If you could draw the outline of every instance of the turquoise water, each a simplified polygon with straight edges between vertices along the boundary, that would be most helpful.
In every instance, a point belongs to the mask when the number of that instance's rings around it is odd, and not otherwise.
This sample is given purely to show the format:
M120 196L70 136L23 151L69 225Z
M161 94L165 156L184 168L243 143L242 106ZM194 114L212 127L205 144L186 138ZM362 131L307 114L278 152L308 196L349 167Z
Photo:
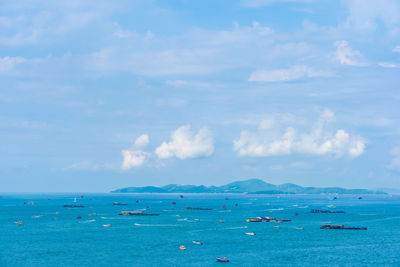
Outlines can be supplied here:
M67 194L39 195L19 195L5 194L0 199L0 266L218 266L226 264L232 266L400 266L400 196L368 195L359 200L355 195L341 196L335 201L331 196L291 195L287 196L229 195L193 195L185 194L183 200L177 195L85 194L83 198L78 195ZM352 226L368 227L367 231L355 230L323 230L318 228L324 223L336 223ZM277 223L273 222L257 223L246 223L246 217L265 216L292 219L291 222ZM160 216L119 216L119 211L144 209L149 206L146 212L160 213ZM310 214L312 208L321 209L344 210L346 214ZM73 198L77 196L77 204L84 204L86 208L64 208L63 204L73 204ZM215 208L211 211L183 210L187 206ZM216 257L228 257L231 263L216 263ZM127 206L112 206L113 201L130 204ZM201 240L203 245L192 244L192 240ZM14 221L24 221L24 226L18 226ZM255 232L256 236L247 236L245 232ZM184 252L178 249L182 244L187 248ZM34 204L23 204L32 200ZM305 230L295 230L301 226ZM112 227L103 227L109 223Z

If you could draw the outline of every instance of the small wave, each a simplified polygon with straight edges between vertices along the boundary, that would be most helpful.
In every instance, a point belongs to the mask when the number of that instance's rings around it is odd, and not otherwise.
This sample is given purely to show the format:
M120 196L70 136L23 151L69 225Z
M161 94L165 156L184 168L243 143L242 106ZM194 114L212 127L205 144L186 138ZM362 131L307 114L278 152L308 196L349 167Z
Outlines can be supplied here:
M238 227L230 227L224 228L222 229L230 230L241 229L245 229L249 227L247 226L240 226Z
M92 219L94 220L88 220L80 222L81 223L85 224L86 223L90 223L95 221L97 220Z
M136 223L133 225L137 226L150 227L176 227L180 225L172 224L140 224Z

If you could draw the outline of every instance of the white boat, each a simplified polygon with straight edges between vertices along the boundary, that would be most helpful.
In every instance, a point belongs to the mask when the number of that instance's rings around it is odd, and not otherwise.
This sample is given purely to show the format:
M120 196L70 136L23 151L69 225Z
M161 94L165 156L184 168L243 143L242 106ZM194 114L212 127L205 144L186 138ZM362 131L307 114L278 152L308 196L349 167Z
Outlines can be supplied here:
M256 234L253 232L248 232L244 234L248 235L253 236Z

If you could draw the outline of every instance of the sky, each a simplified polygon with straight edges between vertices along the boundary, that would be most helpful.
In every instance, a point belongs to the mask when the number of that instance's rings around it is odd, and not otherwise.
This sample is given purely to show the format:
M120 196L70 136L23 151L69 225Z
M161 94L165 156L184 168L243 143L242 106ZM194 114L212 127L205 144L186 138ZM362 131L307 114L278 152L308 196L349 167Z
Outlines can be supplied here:
M0 1L0 192L107 192L120 187L171 184L220 185L238 180L258 178L274 184L294 183L304 186L339 186L349 188L400 188L400 2L395 0L217 0L190 1L186 0L133 1L27 0L23 1Z

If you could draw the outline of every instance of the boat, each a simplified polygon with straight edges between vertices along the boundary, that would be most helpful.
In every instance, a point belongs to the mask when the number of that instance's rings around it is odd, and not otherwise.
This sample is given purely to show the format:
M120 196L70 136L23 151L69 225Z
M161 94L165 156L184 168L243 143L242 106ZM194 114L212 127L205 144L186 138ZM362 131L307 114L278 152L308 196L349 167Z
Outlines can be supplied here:
M111 227L113 225L109 224L103 224L103 227Z
M125 206L129 204L124 203L114 202L113 205L120 206Z
M245 235L249 235L252 236L257 235L253 232L248 232L246 233L245 234Z
M228 261L230 260L225 257L218 257L216 258L217 262L230 262Z
M186 247L182 245L179 247L179 250L186 250Z
M246 222L277 222L279 223L284 222L289 222L292 220L290 219L281 219L269 217L257 217L253 218L250 218L246 219Z
M223 220L219 220L218 223L224 223L224 221Z
M212 208L208 208L194 207L186 207L183 209L188 210L214 210Z
M63 206L66 208L82 208L85 207L81 204L77 205L72 205L68 204Z
M302 227L297 227L296 230L304 230L304 228Z
M142 211L121 211L119 215L130 216L136 215L137 216L157 216L160 214L152 213L145 213Z
M17 221L14 223L20 226L23 226L24 224L24 222L22 221Z
M345 211L338 211L324 210L320 210L315 209L311 210L311 213L345 213Z
M367 230L367 228L365 227L350 227L339 224L325 224L321 226L320 229L337 229L354 230Z
M192 241L193 244L202 245L204 244L200 241Z

